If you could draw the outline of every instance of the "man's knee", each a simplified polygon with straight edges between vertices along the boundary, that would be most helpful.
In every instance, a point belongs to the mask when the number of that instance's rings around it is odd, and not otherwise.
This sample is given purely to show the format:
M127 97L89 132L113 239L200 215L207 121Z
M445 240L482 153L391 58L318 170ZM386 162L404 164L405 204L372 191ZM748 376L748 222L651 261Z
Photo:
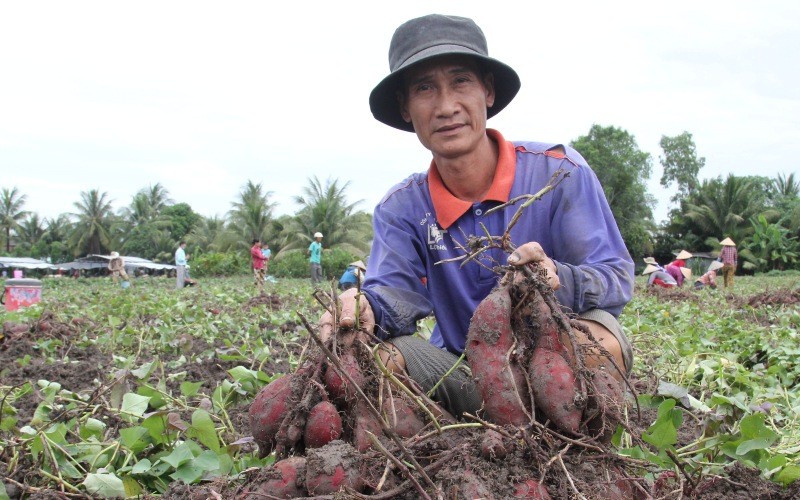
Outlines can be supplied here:
M406 371L405 359L399 349L393 345L390 341L384 341L379 349L379 356L383 364L393 373L405 373Z
M623 372L627 372L621 343L611 331L603 325L595 321L583 319L579 321L588 328L591 335L597 342L614 360L616 364ZM588 347L586 363L589 368L596 368L607 364L608 360L605 354L595 347L593 348L591 342L586 334L580 331L576 331L579 343Z

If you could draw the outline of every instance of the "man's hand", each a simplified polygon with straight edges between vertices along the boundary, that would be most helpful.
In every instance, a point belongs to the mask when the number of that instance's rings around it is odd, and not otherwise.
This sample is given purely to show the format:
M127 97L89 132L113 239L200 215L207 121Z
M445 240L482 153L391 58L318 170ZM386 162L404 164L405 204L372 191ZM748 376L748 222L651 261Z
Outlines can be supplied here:
M338 300L337 310L340 311L338 329L351 330L355 328L357 288L351 288L339 295ZM373 332L375 324L375 317L370 305L365 296L362 294L358 296L359 331L371 334ZM333 318L330 312L326 311L321 317L319 322L320 332L320 337L324 341L331 337L334 331Z
M528 242L518 247L508 258L508 264L516 266L521 266L529 263L536 262L544 268L547 274L548 283L553 290L557 290L560 286L560 282L557 273L557 269L553 260L548 257L538 242Z

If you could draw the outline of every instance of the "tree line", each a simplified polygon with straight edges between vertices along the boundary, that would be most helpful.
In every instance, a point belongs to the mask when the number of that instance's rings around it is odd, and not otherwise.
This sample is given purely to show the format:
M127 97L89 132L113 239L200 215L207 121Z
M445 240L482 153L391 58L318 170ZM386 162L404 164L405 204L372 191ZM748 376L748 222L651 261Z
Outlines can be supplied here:
M361 201L351 202L346 193L349 183L330 178L324 183L314 176L294 199L301 208L293 215L275 216L271 192L264 189L262 184L247 180L225 217L197 215L187 203L176 203L162 184L151 185L138 191L127 206L115 211L107 194L97 189L82 192L72 211L53 218L40 218L37 213L26 210L26 195L15 188L0 188L0 240L7 255L28 256L59 263L92 253L104 254L115 250L125 255L134 255L160 262L170 262L178 241L187 240L196 256L205 252L245 254L253 238L268 242L275 256L305 250L316 230L325 234L325 246L360 258L368 255L372 237L371 214L357 208ZM659 161L664 170L659 183L671 192L669 218L659 225L653 220L654 197L645 186L652 173L652 156L640 149L633 135L621 128L594 124L588 132L570 143L595 170L631 255L638 261L643 256L655 256L659 262L668 262L680 248L702 253L719 250L719 241L730 236L737 244L744 267L754 271L800 269L800 184L793 173L774 177L729 175L699 180L706 159L698 155L691 132L661 137Z

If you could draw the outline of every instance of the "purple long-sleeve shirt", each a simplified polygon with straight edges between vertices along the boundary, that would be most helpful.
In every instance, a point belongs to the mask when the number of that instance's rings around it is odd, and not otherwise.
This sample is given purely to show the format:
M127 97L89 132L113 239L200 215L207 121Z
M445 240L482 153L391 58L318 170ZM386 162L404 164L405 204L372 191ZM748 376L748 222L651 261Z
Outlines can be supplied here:
M460 263L436 263L465 254L459 245L464 245L469 235L485 235L482 225L494 236L502 235L519 205L486 215L486 211L520 195L535 193L545 186L558 168L564 168L570 174L556 189L526 209L510 233L515 246L537 241L556 264L561 285L556 295L562 306L579 314L596 307L617 316L632 296L634 266L595 174L575 150L567 147L565 156L556 145L531 142L510 143L492 129L486 133L499 144L499 159L492 186L482 202L472 203L457 199L445 188L434 162L427 173L414 174L390 190L373 212L374 238L367 274L363 288L376 316L376 334L382 338L413 334L417 321L433 312L437 321L430 342L454 353L463 352L470 320L475 309L497 284L498 274L472 261L461 268ZM489 267L506 264L507 255L496 249L483 254L482 261Z

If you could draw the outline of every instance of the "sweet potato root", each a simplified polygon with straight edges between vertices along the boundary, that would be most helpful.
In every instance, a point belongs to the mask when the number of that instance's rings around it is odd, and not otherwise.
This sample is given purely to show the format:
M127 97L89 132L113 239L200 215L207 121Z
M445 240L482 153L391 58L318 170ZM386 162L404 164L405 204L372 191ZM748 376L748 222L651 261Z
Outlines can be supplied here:
M356 398L356 391L345 377L333 366L328 364L325 374L325 385L332 399L343 402L353 402ZM365 378L362 372L357 359L351 350L348 349L340 353L339 360L347 373L357 385L363 386L365 382Z
M488 419L497 424L520 426L530 422L530 402L524 373L518 365L513 355L516 345L516 340L511 324L511 300L508 288L502 287L494 290L478 305L471 320L466 343L466 353L472 373L482 397Z
M270 453L275 445L275 438L282 421L288 410L288 400L291 395L291 382L294 376L289 374L272 381L257 394L249 409L249 421L252 435L259 447L259 454L262 458Z
M366 431L368 431L378 437L383 435L381 424L377 421L364 402L359 400L355 406L354 411L355 415L353 429L353 436L352 443L360 453L369 449L373 446Z
M542 346L534 349L529 368L529 372L536 405L548 419L560 429L574 434L579 431L583 414L582 410L575 405L575 399L577 384L574 370L567 360L559 354Z
M253 492L256 496L286 498L294 498L306 496L305 482L306 472L306 459L302 457L291 457L277 462L269 467L266 473L267 479Z
M412 404L404 395L398 394L388 394L383 398L382 410L387 419L388 424L391 426L398 436L405 439L413 436L423 429L425 425L423 421L416 413Z
M310 411L306 421L304 436L304 443L307 448L318 448L334 440L339 439L342 433L342 420L335 406L331 403L327 401L323 401L316 404Z
M322 447L309 450L307 454L306 465L306 487L310 495L331 495L346 486L359 492L363 487L361 476L363 460L361 454L350 445L342 441L333 441Z
M550 500L551 498L547 490L544 485L537 481L532 479L529 479L515 484L514 498L524 498L542 500Z
M485 432L481 442L481 454L484 459L489 460L501 460L505 458L508 452L501 434L496 431L488 428Z

